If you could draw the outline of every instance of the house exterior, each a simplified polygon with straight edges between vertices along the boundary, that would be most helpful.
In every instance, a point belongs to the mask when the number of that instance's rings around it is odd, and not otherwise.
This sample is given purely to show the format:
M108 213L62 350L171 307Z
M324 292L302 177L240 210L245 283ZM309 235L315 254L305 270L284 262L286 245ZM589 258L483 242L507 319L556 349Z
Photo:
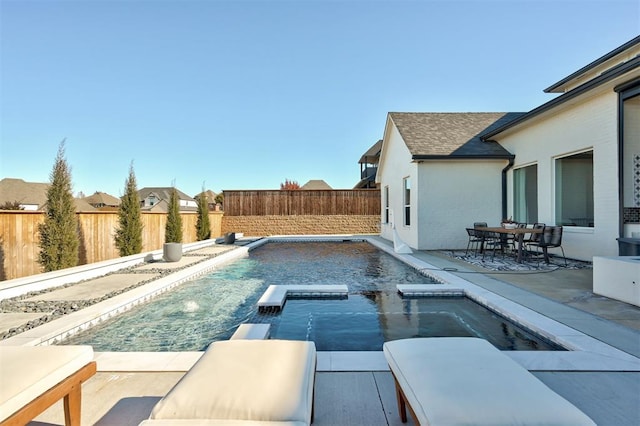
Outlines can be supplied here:
M105 210L117 210L122 200L107 193L97 191L92 195L82 199L92 206L98 209Z
M402 240L414 249L430 250L466 247L467 239L465 228L478 221L498 224L503 216L501 184L502 170L514 156L497 143L482 141L479 136L485 131L499 127L523 113L405 113L391 112L387 117L376 180L381 190L381 236L392 240L394 227Z
M47 192L50 186L50 183L26 182L22 179L12 178L3 178L0 182L0 205L4 205L17 202L22 210L31 211L45 211L47 202ZM75 210L79 212L95 211L96 209L85 200L78 198L74 198Z
M220 204L216 202L217 194L211 190L207 190L193 197L196 201L198 197L203 196L206 198L207 202L208 209L212 211L216 211L220 210Z
M618 238L632 237L633 232L640 232L640 35L546 89L547 93L559 93L559 96L500 128L484 133L483 140L497 142L514 155L514 161L507 173L507 209L516 221L534 221L564 226L563 247L569 257L591 261L594 256L615 256L619 254Z
M369 148L361 157L359 161L360 167L360 180L354 187L354 189L358 189L377 188L376 179L377 170L379 162L382 145L382 139L380 139Z
M138 191L141 202L141 211L148 211L167 212L171 193L174 188L170 187L144 187ZM176 189L179 199L179 203L180 211L197 211L197 204L196 200L183 192Z
M550 93L560 93L557 97L525 114L486 115L484 121L472 114L439 114L418 113L414 114L392 113L388 115L377 179L382 189L382 236L391 239L394 224L401 238L414 249L463 248L466 244L465 228L480 220L496 226L504 216L526 223L540 222L564 227L563 244L568 257L591 261L594 256L618 256L620 238L634 239L635 232L640 232L640 37L636 37L546 89Z

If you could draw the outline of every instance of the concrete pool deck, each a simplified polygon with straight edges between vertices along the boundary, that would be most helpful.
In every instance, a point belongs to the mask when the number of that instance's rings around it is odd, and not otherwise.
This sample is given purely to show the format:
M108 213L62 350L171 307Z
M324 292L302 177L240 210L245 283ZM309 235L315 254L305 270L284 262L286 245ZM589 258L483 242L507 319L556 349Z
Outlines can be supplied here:
M504 274L483 271L438 253L416 251L413 257L481 287L636 357L640 355L640 308L591 294L591 270L562 270L541 274ZM116 425L136 425L147 416L153 406L200 356L198 352L180 353L96 353L99 373L84 385L83 400L83 424ZM374 425L401 424L397 413L392 379L381 353L325 353L319 353L314 425ZM636 369L612 369L603 364L601 369L597 363L589 369L546 368L542 362L536 368L526 367L537 377L582 410L599 424L624 425L640 425L640 372ZM61 407L56 405L36 419L41 424L63 424ZM373 237L378 244L391 245L388 241Z

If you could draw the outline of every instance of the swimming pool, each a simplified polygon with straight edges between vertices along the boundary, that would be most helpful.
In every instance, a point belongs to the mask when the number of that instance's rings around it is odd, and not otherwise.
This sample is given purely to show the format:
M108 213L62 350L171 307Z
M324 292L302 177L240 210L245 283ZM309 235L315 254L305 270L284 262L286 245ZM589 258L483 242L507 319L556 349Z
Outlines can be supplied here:
M248 258L240 259L206 276L187 283L115 318L65 340L62 344L91 344L96 351L180 351L203 350L211 341L229 339L238 325L245 322L272 324L272 338L313 339L320 350L381 350L383 341L404 337L438 335L475 335L489 339L498 347L517 350L554 349L543 340L509 322L474 302L463 298L449 299L436 298L402 299L394 289L397 284L433 283L432 279L365 242L332 242L294 243L281 242L267 244L251 251ZM257 301L270 284L288 285L321 284L346 284L349 289L349 297L335 300L289 299L279 314L260 314L256 308Z

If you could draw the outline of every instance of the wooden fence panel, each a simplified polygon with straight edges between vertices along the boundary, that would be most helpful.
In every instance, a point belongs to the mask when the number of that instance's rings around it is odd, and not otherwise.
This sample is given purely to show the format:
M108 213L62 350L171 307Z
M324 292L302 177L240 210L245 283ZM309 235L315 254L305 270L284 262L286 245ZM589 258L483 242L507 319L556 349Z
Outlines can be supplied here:
M380 215L381 205L380 191L376 189L363 189L361 190L264 190L242 191L224 191L224 211L226 216L257 216L280 215Z
M42 273L42 266L38 263L39 245L38 225L44 221L44 214L39 211L0 211L0 281ZM77 212L80 242L79 251L79 265L86 264L120 257L115 243L114 237L118 224L118 213L113 211ZM143 223L143 252L161 249L164 242L166 213L144 212L140 216ZM187 243L196 241L196 230L197 214L193 212L181 213L183 224L183 242ZM223 212L210 212L211 238L215 238L221 235Z

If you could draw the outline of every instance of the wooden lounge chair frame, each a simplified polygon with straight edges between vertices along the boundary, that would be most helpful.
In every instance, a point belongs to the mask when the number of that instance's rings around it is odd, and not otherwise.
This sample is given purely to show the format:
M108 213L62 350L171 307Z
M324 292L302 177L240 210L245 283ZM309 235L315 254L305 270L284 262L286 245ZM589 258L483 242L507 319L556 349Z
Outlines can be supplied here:
M0 423L1 426L23 426L61 399L63 399L65 422L65 426L80 426L81 422L81 385L96 373L97 366L95 361L92 361L45 392L20 409Z

